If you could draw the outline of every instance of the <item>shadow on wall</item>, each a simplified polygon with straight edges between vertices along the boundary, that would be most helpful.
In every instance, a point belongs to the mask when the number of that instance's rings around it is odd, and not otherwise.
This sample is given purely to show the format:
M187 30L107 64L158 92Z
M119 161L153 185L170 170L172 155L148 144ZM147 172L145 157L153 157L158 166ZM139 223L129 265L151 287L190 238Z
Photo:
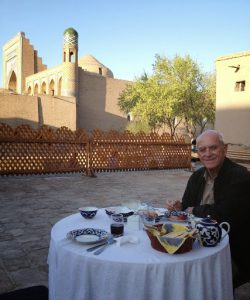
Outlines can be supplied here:
M223 133L225 138L226 142L231 143L236 145L250 147L250 106L246 106L245 108L237 109L229 109L223 110L217 109L216 116L215 129Z
M40 122L35 122L27 119L21 118L0 118L0 123L4 123L9 125L13 127L16 127L20 125L29 125L33 128L36 129L42 126L38 123ZM48 124L49 125L45 124L48 126L53 129L56 129L60 127L58 127L52 126Z
M43 111L41 97L38 97L38 126L41 127L44 123Z
M126 117L121 112L117 104L117 100L119 96L122 91L126 87L127 81L118 80L110 78L107 78L94 74L85 73L83 70L79 72L79 94L77 122L79 128L84 128L90 131L96 128L100 128L102 130L107 131L111 129L122 131L124 130L128 122Z

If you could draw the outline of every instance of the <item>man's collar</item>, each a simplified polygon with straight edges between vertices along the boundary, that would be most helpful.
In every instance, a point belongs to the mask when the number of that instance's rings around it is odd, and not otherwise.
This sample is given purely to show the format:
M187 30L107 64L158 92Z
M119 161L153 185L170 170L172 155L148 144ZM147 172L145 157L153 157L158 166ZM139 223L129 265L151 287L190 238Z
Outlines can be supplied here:
M218 173L216 173L212 178L210 175L208 171L206 170L208 169L205 169L204 175L203 175L205 180L207 181L205 182L213 180L218 176Z

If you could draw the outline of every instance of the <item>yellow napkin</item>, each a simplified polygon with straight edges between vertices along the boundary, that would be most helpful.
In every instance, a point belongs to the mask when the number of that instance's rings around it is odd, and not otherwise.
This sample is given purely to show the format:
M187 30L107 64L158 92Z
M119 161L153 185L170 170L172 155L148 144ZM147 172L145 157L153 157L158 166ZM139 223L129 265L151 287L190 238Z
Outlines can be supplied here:
M196 230L194 229L190 231L189 231L188 227L181 224L173 223L166 223L168 224L163 224L161 228L158 229L156 226L146 225L145 224L145 229L149 231L152 235L156 236L159 242L169 254L174 254L183 244L186 240L187 238L195 236Z

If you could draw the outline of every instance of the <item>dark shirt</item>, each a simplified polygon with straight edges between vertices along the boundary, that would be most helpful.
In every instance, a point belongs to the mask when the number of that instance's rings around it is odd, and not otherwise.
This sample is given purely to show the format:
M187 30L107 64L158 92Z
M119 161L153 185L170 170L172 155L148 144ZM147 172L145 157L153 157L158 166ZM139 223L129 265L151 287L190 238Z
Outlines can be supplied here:
M250 278L250 248L249 244L250 230L250 172L244 167L233 162L227 158L225 158L224 162L214 182L214 204L208 205L209 204L200 205L205 185L205 177L204 179L205 168L203 167L199 169L191 175L182 199L183 211L188 207L194 207L193 212L196 217L205 217L209 215L220 223L224 221L228 222L231 228L229 233L231 253L233 259L237 265L241 273Z

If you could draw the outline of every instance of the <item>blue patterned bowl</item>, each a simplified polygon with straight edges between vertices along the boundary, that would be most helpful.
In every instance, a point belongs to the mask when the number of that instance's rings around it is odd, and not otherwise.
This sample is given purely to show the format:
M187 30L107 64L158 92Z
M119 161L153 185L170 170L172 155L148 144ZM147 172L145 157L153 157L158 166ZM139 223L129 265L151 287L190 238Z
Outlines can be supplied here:
M82 216L87 219L92 219L97 214L98 208L96 207L92 207L88 206L90 207L83 207L79 208L79 210Z
M172 212L167 212L166 211L165 216L169 221L178 222L187 222L191 221L194 217L194 215L186 212L184 211L170 211Z
M130 216L134 214L134 211L133 211L126 207L120 206L115 206L113 207L109 207L105 209L107 215L111 216L111 215L115 213L118 214L122 214L124 218L128 218Z

